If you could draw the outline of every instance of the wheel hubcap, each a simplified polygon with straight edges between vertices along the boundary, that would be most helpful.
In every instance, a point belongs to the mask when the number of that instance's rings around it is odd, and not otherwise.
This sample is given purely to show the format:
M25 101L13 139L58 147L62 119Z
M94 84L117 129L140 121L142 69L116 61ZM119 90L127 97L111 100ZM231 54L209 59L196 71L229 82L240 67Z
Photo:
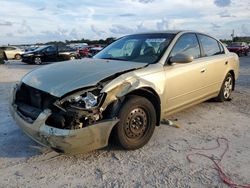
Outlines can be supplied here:
M232 83L232 78L230 77L228 77L225 82L224 87L224 96L227 100L230 96L232 91L233 84Z
M125 131L126 136L132 139L137 139L141 137L145 134L147 127L148 122L148 118L147 113L143 110L145 109L139 108L135 108L137 109L132 110L128 115L126 120Z
M40 64L41 63L41 59L39 58L35 58L35 62L36 64Z

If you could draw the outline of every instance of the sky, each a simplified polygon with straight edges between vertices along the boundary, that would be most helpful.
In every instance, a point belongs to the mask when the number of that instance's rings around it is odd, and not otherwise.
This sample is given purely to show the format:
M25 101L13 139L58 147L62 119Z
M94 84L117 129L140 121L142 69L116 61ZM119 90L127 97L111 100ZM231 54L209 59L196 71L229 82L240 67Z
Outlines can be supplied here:
M82 39L104 39L108 37L120 37L128 34L148 31L171 30L193 30L207 33L220 39L229 39L233 29L236 36L250 36L250 0L111 0L31 0L0 0L0 45L7 44L21 44Z

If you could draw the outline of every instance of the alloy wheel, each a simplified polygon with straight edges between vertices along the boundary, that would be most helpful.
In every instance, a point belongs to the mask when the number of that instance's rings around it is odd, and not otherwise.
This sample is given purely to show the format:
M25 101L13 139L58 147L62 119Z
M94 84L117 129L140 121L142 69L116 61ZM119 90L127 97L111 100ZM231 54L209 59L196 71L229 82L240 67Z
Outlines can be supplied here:
M39 57L35 57L34 62L34 63L38 65L42 63L41 58Z
M227 77L227 78L224 84L224 98L227 99L230 97L232 91L233 85L232 77Z

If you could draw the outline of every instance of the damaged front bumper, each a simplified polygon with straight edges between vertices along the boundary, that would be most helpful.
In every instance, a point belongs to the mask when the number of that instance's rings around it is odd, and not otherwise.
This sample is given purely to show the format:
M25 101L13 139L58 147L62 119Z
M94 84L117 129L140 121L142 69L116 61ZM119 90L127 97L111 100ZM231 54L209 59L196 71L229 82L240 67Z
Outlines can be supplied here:
M36 120L30 121L20 113L18 111L17 107L14 103L16 90L18 86L13 89L11 96L10 107L10 111L12 116L16 122L26 134L34 140L42 145L49 147L58 152L63 153L81 153L86 152L97 149L102 148L108 145L109 138L112 128L118 123L119 119L112 119L100 121L99 122L80 129L76 129L72 130L68 129L61 129L49 126L45 122L47 118L51 115L51 111L49 109L45 110L40 114Z

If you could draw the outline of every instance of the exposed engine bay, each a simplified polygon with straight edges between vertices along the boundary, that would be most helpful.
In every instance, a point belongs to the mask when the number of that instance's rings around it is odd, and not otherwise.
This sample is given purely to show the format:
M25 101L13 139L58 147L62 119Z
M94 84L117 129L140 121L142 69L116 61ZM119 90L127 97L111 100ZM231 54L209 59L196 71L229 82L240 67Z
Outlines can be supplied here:
M90 88L90 89L78 92L65 98L62 100L57 100L53 103L52 114L47 120L46 123L47 124L51 126L56 126L57 128L70 129L77 129L82 128L94 123L99 120L102 119L102 115L97 107L103 102L104 94L100 94L101 88Z
M67 96L62 99L57 98L49 94L31 87L23 83L22 83L18 90L16 94L16 98L15 103L17 106L19 113L26 118L27 121L31 122L36 119L41 112L46 109L51 109L52 113L46 121L47 125L63 129L77 129L85 127L96 122L97 121L102 119L102 115L98 108L103 101L105 94L100 92L103 86L99 86L86 89Z
M36 120L40 113L46 109L51 109L51 115L47 119L45 123L50 126L61 129L67 129L71 130L84 128L99 121L104 120L107 113L109 117L113 115L113 111L116 111L120 104L123 99L121 95L119 100L111 93L100 93L106 84L107 84L112 80L120 75L133 70L132 68L131 70L128 70L114 74L102 80L95 86L86 88L71 92L60 98L52 95L48 93L32 87L24 83L20 84L17 90L15 98L15 103L17 106L18 113L28 122L31 123ZM124 91L128 91L128 89L131 85L125 81L123 84L115 88L113 92L116 93L121 93ZM111 102L113 105L111 110L109 106Z

